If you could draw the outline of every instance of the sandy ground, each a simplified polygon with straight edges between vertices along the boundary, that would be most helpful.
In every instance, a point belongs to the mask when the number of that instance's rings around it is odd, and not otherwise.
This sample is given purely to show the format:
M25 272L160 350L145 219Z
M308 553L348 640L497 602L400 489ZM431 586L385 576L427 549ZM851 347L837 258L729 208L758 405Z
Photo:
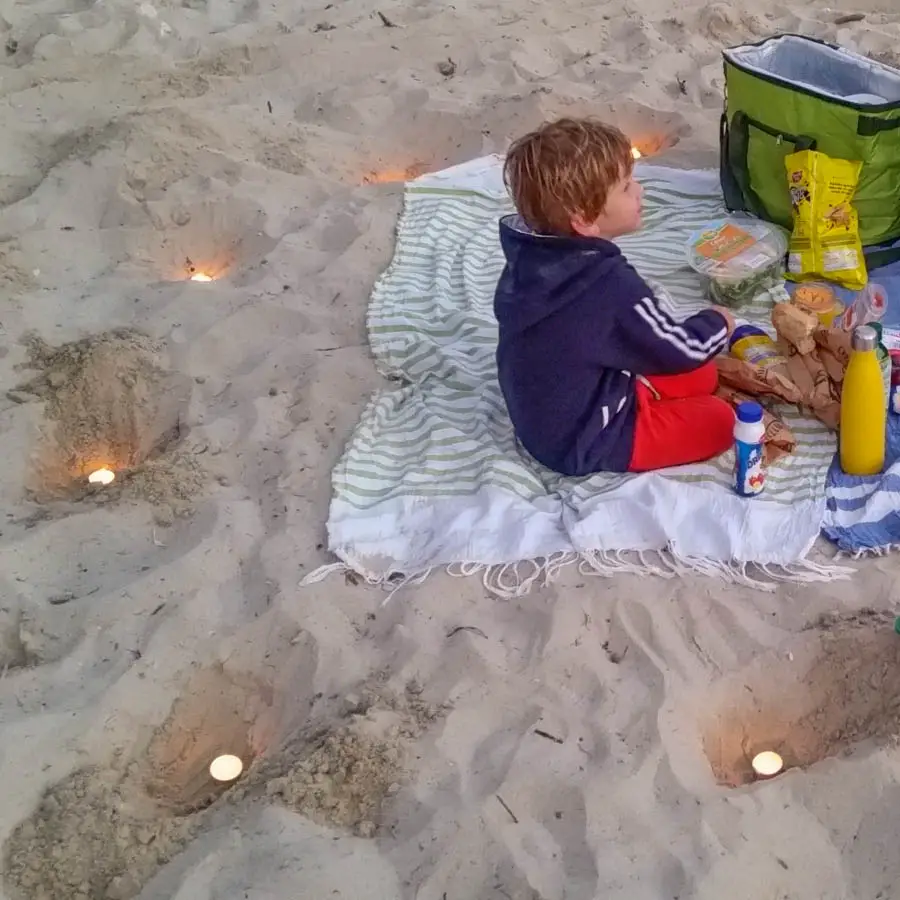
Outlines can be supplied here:
M898 561L888 558L866 564L853 582L755 595L707 580L583 579L570 570L557 585L515 602L492 599L479 581L437 576L392 598L339 578L300 590L302 576L329 559L323 545L330 472L368 394L379 385L363 334L367 291L390 256L403 176L490 152L544 118L567 112L609 115L633 131L678 140L670 161L712 163L721 101L720 47L780 30L804 30L898 62L900 19L893 0L829 9L797 2L789 13L771 1L702 4L693 0L426 3L421 0L303 4L286 0L0 0L0 427L4 464L0 472L0 835L6 900L350 898L445 900L873 900L900 897L900 756L894 746L900 690L900 640L892 631ZM749 755L775 745L794 769L770 783L747 785ZM211 757L235 752L253 765L229 790L205 775ZM82 476L107 464L121 473L109 488L85 489ZM838 16L859 10L866 20L836 26ZM217 278L206 285L186 280L194 270Z

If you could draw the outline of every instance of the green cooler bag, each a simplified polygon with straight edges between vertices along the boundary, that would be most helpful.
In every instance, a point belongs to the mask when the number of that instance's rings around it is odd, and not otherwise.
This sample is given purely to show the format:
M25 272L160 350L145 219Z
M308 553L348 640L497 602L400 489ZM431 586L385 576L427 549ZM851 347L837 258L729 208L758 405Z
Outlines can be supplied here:
M733 211L745 211L790 229L792 219L784 157L798 150L816 149L832 157L864 162L854 203L858 212L863 246L900 239L900 71L844 49L799 35L782 35L754 44L732 48L724 52L726 102L721 124L721 182L727 208Z

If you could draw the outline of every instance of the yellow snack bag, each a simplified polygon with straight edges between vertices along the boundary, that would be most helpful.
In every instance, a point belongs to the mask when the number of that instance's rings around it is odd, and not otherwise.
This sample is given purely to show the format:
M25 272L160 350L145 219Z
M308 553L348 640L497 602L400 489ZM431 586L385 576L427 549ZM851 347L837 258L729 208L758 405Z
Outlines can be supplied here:
M793 232L789 243L787 277L794 281L824 279L854 290L863 289L868 279L859 233L858 214L851 202L857 187L863 163L831 158L820 152L807 150L787 155L785 159L794 220Z

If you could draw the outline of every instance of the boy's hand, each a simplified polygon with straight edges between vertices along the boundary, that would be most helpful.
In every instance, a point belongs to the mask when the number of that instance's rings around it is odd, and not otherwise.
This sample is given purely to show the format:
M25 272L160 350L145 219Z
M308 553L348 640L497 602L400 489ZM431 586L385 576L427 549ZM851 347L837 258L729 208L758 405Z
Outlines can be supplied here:
M729 336L732 334L735 328L735 323L733 315L727 308L713 304L712 309L721 315L724 319L726 323L727 332Z

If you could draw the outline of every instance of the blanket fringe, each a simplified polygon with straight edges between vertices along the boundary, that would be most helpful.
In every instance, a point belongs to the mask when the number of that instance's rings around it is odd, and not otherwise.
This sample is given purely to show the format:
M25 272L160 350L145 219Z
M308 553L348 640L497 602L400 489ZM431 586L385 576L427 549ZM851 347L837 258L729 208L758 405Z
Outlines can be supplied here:
M484 586L492 595L505 599L514 599L528 594L535 586L542 587L549 585L556 579L563 568L576 562L577 554L570 552L558 552L546 558L499 565L493 565L470 563L452 564L446 567L447 573L453 577L466 577L481 573Z
M728 563L680 555L671 548L659 551L587 551L580 554L560 552L544 558L500 565L473 563L457 563L446 566L445 571L453 577L469 577L480 575L486 590L500 599L514 599L553 583L565 567L577 563L580 574L609 578L619 575L653 576L668 579L690 575L700 575L765 592L774 592L781 583L805 584L830 582L849 579L855 571L852 567L801 560L786 566L734 562ZM306 575L300 582L301 587L317 583L336 573L357 577L388 592L381 605L385 606L402 587L424 583L434 568L407 574L396 572L378 574L348 557L347 561L324 565ZM888 549L879 548L871 552L880 555Z
M875 557L881 557L889 555L900 550L900 543L889 543L878 547L862 548L852 551L847 551L839 550L835 555L834 559L850 559L855 561L859 561L863 559Z
M663 551L592 551L581 554L580 573L611 577L618 574L653 575L664 578L680 577L697 574L765 592L775 592L779 583L794 583L799 584L828 582L847 579L856 571L850 567L822 564L807 560L798 561L788 566L779 566L741 562L723 562L680 555L670 547Z

